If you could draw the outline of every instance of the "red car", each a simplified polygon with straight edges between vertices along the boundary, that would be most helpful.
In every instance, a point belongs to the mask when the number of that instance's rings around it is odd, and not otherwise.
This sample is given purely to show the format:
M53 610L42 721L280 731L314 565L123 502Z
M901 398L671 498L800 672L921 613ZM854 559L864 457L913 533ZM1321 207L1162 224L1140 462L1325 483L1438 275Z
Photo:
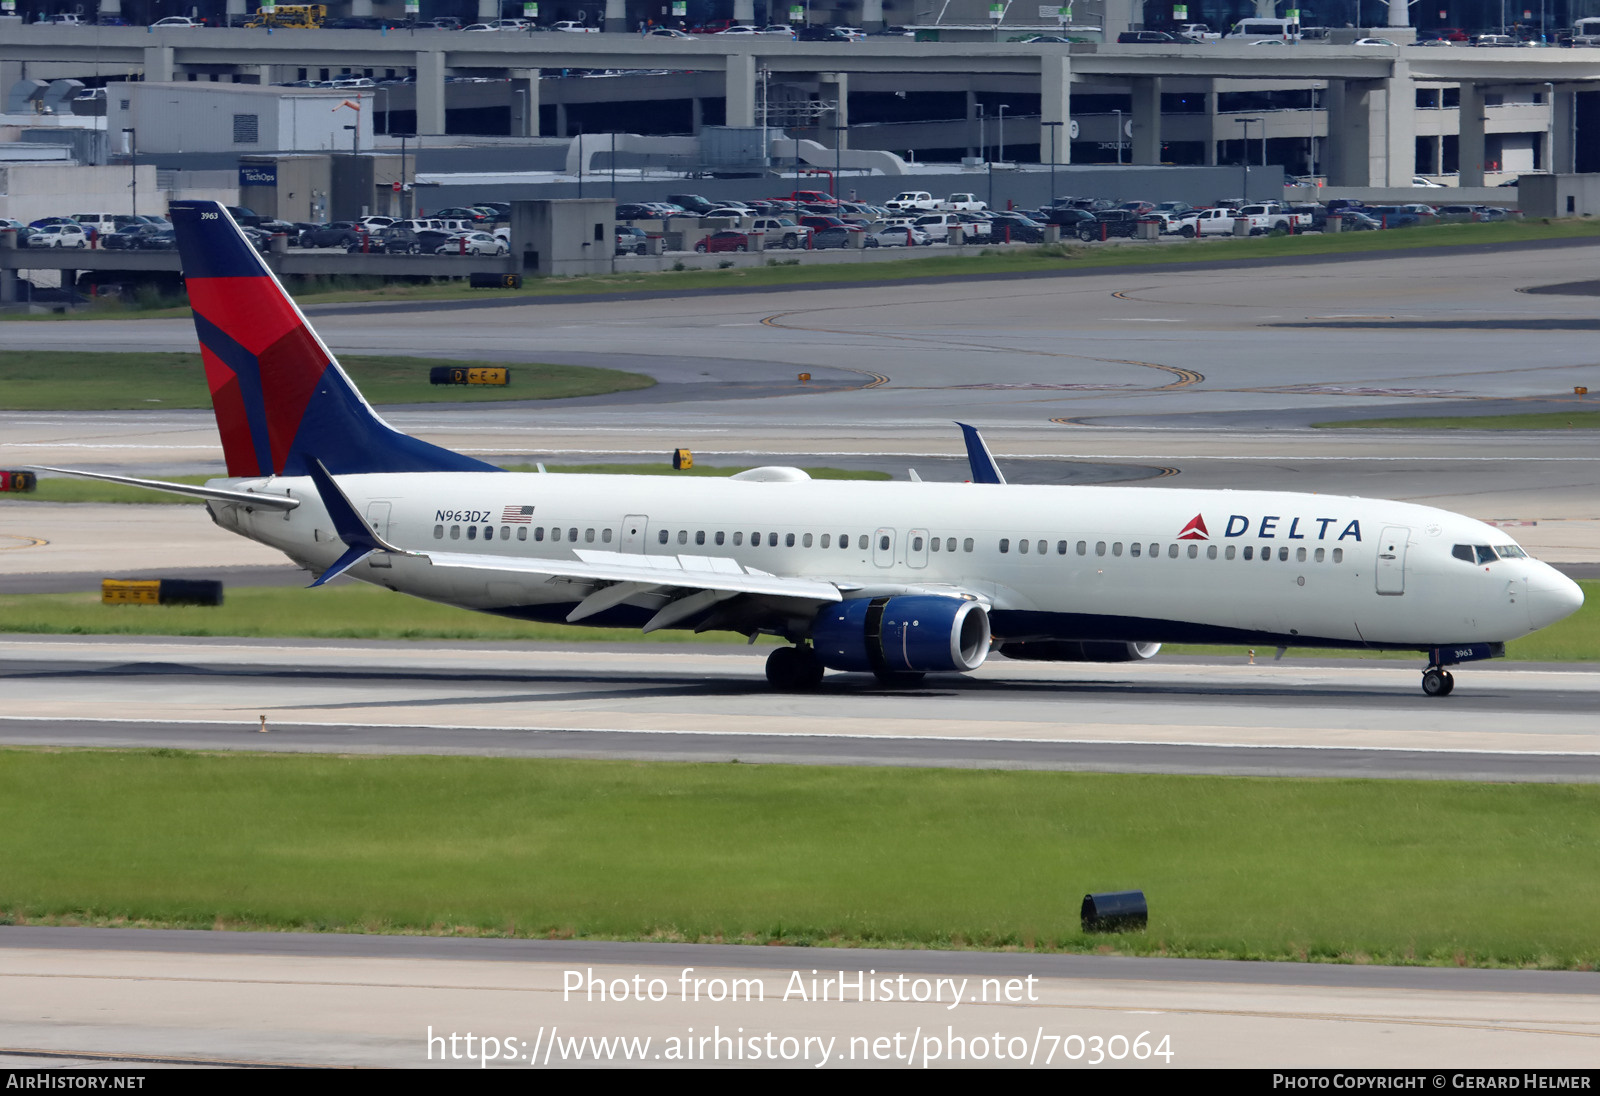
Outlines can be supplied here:
M704 238L695 245L695 250L700 253L733 252L745 252L749 250L749 237L746 233L730 230L724 230Z
M1466 42L1470 40L1470 36L1463 30L1458 28L1441 27L1432 33L1433 38L1455 42Z
M790 195L788 201L811 205L836 206L836 199L827 193L813 190L796 190Z

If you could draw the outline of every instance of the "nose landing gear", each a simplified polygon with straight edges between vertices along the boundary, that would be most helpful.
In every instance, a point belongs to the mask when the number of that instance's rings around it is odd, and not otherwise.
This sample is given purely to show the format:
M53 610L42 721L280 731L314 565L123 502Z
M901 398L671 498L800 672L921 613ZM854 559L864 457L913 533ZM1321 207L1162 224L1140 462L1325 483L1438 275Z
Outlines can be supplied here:
M1425 695L1432 697L1448 696L1453 690L1455 682L1453 676L1449 671L1434 667L1430 667L1424 670L1422 677L1422 688Z

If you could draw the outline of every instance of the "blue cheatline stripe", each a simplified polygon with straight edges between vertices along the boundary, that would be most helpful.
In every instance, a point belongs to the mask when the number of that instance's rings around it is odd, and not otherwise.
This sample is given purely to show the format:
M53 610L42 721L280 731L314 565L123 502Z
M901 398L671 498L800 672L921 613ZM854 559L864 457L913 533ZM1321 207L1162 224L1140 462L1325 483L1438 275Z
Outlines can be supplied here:
M169 203L169 216L173 223L184 277L192 278L272 277L259 255L234 226L230 216L221 204L213 201L183 200Z

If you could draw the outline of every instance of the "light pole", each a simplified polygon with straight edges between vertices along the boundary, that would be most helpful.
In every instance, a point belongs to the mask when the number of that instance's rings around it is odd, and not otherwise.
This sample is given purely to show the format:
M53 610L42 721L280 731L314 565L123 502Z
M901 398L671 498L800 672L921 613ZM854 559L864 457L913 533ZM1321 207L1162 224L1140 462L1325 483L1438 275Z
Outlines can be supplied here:
M359 124L354 125L345 125L343 128L352 132L352 155L359 155Z
M1122 118L1123 110L1114 108L1116 119L1115 142L1116 160L1119 167L1122 163L1122 156L1121 149L1123 133Z
M836 161L834 174L830 182L830 194L835 200L837 213L838 189L838 183L842 168L842 139L849 127L835 124L830 128L834 135Z
M1241 149L1241 176L1242 186L1241 197L1247 199L1248 189L1248 168L1249 164L1248 151L1248 124L1262 120L1257 118L1239 118L1234 120L1242 126ZM1263 125L1263 143L1265 142Z
M998 108L998 148L997 159L1003 166L1005 162L1004 151L1004 115L1009 106L1008 104L1000 104Z
M410 189L407 184L407 142L410 135L402 134L401 192L400 211L402 220L410 219L408 208L410 201Z
M132 195L131 213L137 218L137 153L136 128L123 128L122 132L129 137L131 179L130 184Z
M978 150L980 161L987 161L986 150L985 107L981 102L976 105L979 123L980 137Z
M1050 131L1050 200L1053 204L1055 199L1057 150L1057 135L1064 123L1059 121L1041 123L1044 127L1048 127Z

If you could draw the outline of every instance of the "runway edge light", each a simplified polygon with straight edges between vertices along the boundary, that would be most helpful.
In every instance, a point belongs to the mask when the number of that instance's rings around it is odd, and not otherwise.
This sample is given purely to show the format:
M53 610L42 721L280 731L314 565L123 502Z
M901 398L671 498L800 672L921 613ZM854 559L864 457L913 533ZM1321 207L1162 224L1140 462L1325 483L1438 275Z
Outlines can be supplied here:
M1146 930L1148 915L1146 900L1142 890L1091 894L1084 895L1080 916L1084 933L1142 931Z

